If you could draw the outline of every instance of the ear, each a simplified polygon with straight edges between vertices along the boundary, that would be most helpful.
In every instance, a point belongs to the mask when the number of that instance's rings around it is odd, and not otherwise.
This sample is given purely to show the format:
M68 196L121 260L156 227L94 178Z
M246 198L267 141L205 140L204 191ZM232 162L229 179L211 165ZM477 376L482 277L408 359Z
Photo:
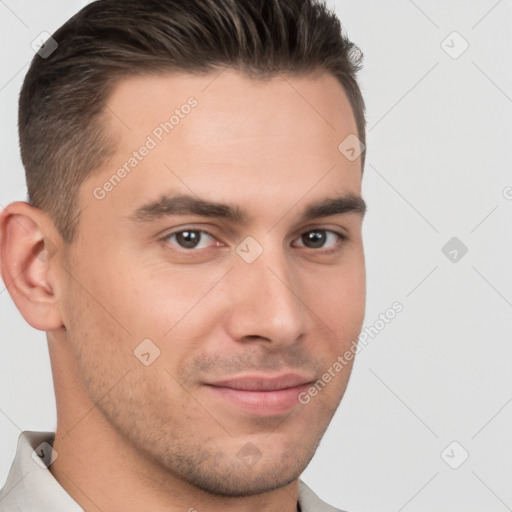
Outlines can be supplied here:
M5 208L0 215L0 268L3 281L19 311L27 322L35 328L44 331L49 331L57 329L63 326L54 285L51 281L49 269L61 243L60 237L44 212L24 202L14 202Z

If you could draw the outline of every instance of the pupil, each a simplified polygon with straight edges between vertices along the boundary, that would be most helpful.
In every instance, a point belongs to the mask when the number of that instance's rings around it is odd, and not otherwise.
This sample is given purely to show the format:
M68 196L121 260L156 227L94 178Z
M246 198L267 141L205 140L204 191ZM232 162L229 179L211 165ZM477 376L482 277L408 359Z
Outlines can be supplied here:
M178 243L186 248L193 248L199 243L200 237L199 233L195 231L183 231L176 235Z
M325 243L326 239L326 235L325 231L312 231L303 235L303 240L304 244L310 247L315 247L313 248L322 247Z

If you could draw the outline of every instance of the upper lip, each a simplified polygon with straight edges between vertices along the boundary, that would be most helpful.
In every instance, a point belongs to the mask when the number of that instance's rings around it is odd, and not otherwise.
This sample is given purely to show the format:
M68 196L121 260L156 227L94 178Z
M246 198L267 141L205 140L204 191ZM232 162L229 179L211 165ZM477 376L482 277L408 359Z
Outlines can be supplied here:
M295 373L288 373L278 375L248 374L229 378L207 383L207 385L218 387L224 387L238 390L253 391L275 391L299 386L311 383L313 379L309 376L302 375Z

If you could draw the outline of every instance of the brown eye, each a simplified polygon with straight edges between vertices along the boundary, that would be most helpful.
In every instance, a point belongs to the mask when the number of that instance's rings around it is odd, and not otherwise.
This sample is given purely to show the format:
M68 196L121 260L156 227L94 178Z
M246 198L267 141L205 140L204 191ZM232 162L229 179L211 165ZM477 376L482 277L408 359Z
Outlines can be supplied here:
M302 241L305 246L311 248L318 248L323 247L327 238L327 234L325 230L317 230L311 231L306 233L302 235Z
M214 239L210 234L200 230L184 230L173 233L166 237L166 241L183 249L200 249L208 247Z
M347 240L346 236L331 230L323 229L315 229L303 233L299 239L301 243L297 244L301 247L306 247L310 249L323 249L336 250L336 247L340 245L342 241Z

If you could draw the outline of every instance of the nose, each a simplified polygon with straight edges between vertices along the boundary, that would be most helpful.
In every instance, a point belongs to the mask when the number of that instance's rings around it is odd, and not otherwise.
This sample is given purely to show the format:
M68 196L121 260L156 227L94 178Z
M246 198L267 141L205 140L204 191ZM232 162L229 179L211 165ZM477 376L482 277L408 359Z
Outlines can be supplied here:
M265 251L255 262L248 263L240 259L230 273L230 291L229 310L227 314L227 329L230 335L234 340L243 342L256 341L262 341L272 344L276 347L293 344L301 340L305 332L307 319L307 308L300 295L300 282L299 277L287 260L286 255L277 250L272 256L269 251Z

